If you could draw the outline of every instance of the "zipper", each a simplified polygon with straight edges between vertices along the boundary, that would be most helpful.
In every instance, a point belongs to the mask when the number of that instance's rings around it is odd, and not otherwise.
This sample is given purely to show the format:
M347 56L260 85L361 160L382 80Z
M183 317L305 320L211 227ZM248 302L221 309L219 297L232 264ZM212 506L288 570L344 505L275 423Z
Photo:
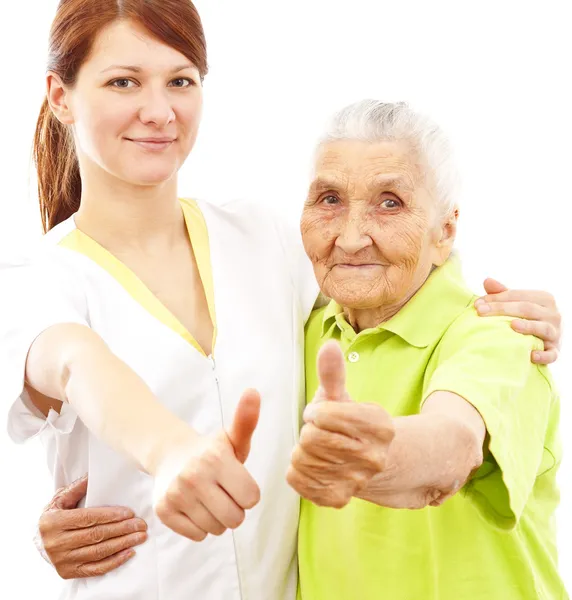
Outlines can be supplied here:
M218 375L216 369L216 363L213 355L208 356L212 366L213 375L216 383L219 406L222 426L225 427L224 419L224 415ZM231 532L235 557L236 568L239 590L239 595L242 600L243 596L243 588L239 565L238 549L234 531Z
M222 415L222 406L220 394L219 381L218 376L216 370L216 365L214 357L210 354L209 359L212 365L212 368L215 381L217 385L217 390L219 402L219 404L221 407L221 417Z

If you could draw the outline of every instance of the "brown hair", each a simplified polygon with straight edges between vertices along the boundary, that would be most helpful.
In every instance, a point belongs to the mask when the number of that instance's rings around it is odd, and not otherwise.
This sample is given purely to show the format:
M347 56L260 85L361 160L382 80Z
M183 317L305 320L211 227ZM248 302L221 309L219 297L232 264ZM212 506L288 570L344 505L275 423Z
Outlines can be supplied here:
M207 72L206 43L201 21L197 11L191 0L61 0L50 32L47 70L57 74L65 85L73 86L81 67L88 57L96 37L101 30L117 20L130 20L144 27L151 35L185 55L197 67L202 79ZM38 120L34 139L33 158L37 170L39 202L44 233L75 213L79 207L81 195L81 177L73 140L68 127L62 124L53 114L46 98L43 103Z

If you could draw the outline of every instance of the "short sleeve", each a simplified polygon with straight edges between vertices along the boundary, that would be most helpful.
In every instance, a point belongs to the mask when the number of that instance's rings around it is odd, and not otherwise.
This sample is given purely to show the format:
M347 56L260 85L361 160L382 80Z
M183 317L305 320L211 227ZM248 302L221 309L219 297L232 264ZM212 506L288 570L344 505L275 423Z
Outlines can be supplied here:
M14 441L22 442L38 434L46 424L46 419L35 409L24 389L26 360L29 351L35 339L44 331L52 326L63 323L75 323L88 326L87 304L82 280L74 270L46 256L35 259L21 258L14 260L1 259L0 264L0 285L2 307L0 311L0 405L7 416L8 433ZM62 422L70 419L69 415L64 419L62 414ZM52 415L53 426L57 419Z
M439 344L436 355L437 367L425 383L424 400L437 391L448 391L463 397L479 411L486 425L488 442L484 463L461 492L474 500L483 515L497 526L507 529L516 525L532 492L537 476L546 470L546 458L550 463L551 448L545 448L548 431L554 428L556 398L547 369L533 364L530 357L531 351L543 346L537 338L516 333L510 327L510 319L502 317L479 317L475 314L465 314L450 327Z
M295 290L297 294L301 312L306 323L313 308L326 304L327 300L320 293L311 262L305 253L299 229L284 219L276 217L276 228L284 249Z

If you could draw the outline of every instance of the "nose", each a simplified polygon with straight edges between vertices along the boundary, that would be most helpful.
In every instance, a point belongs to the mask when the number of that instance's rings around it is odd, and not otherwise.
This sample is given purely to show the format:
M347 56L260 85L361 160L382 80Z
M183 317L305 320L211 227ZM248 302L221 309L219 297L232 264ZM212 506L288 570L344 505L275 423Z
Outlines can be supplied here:
M373 245L372 239L366 230L366 221L363 215L356 211L352 211L344 221L335 242L336 247L340 248L345 254L356 254L365 248Z
M144 100L139 112L139 117L142 123L149 125L154 125L159 129L163 128L170 123L175 120L175 113L173 109L171 100L168 93L165 89L157 90L153 89L149 89L145 95L143 96Z

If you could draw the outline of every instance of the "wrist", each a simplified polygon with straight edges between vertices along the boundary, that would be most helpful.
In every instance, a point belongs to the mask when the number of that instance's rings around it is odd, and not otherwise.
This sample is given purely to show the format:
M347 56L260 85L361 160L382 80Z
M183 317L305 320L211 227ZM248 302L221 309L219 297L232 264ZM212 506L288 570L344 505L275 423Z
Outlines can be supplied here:
M167 433L156 437L149 445L145 453L142 465L147 473L154 477L163 477L175 472L179 472L195 451L200 441L201 437L198 433L184 422L179 420L173 415L173 420L178 422L171 423L166 429L160 428Z

